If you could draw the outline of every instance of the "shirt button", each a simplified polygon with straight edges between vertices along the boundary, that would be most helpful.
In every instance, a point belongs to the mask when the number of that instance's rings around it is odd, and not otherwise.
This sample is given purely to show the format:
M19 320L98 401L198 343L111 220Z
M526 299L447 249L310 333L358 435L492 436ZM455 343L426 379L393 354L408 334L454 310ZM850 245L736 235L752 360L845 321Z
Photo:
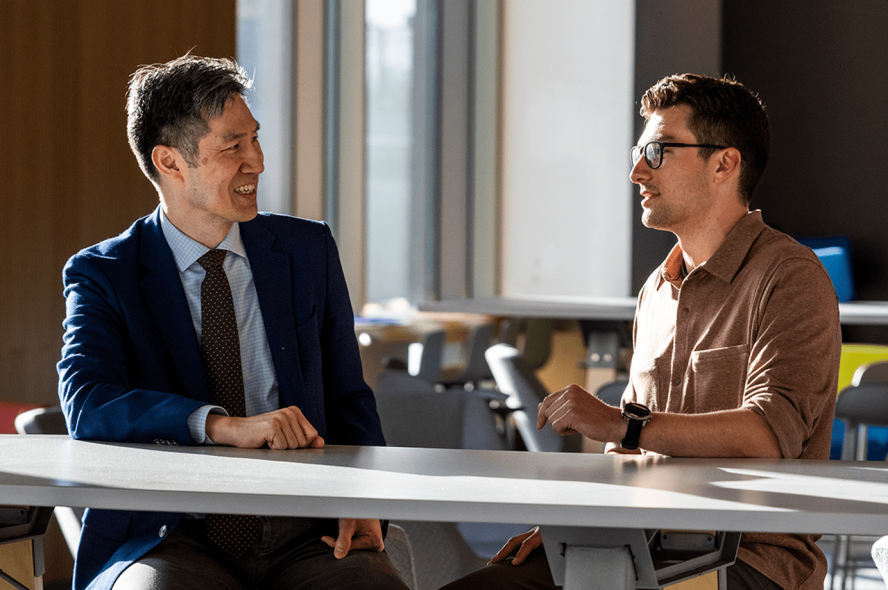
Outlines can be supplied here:
M689 314L690 309L686 307L681 310L682 315L686 315Z
M680 377L676 377L673 381L673 384L677 386L678 385L681 383L681 379Z
M162 525L160 528L158 533L161 538L165 537L167 533L167 529L168 530L166 525Z

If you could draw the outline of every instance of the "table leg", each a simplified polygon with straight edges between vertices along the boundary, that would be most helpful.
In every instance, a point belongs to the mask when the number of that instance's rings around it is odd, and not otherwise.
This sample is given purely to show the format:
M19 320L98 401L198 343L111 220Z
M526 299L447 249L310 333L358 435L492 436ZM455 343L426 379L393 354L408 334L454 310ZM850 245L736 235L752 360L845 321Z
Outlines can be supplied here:
M564 590L635 590L635 575L631 556L627 547L616 547L604 548L569 546L565 550L565 567Z

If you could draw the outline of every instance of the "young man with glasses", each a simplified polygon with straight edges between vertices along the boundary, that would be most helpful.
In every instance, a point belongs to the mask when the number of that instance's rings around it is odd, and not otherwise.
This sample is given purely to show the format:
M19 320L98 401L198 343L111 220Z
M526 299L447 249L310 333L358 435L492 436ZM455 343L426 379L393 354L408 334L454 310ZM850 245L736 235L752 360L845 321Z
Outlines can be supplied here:
M640 140L631 150L631 181L639 186L645 226L674 233L679 241L661 266L654 271L640 291L634 327L634 354L622 409L608 406L575 384L549 395L539 406L537 427L549 425L561 434L576 432L607 444L607 453L652 453L688 457L766 457L796 459L828 459L841 343L837 299L829 277L812 251L763 223L760 211L749 211L749 201L766 167L769 150L768 120L760 100L736 81L686 74L665 77L643 95L641 113L648 123ZM813 535L747 533L743 536L736 564L727 569L728 590L765 589L822 590L827 562ZM446 588L554 588L537 529L510 539L490 565Z

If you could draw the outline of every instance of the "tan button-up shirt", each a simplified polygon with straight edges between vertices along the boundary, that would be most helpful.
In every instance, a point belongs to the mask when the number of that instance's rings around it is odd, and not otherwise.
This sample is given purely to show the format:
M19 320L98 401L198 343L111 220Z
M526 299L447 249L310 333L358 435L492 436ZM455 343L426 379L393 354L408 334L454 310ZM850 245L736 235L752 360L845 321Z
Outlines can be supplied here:
M650 276L640 293L634 328L634 353L625 400L647 404L653 412L706 413L747 407L764 418L777 437L784 459L828 459L836 393L841 340L837 299L828 275L812 251L763 223L760 211L753 211L738 222L713 256L682 279L682 251L677 244L662 266ZM786 589L821 590L826 571L826 559L815 543L818 536L744 533L738 557Z

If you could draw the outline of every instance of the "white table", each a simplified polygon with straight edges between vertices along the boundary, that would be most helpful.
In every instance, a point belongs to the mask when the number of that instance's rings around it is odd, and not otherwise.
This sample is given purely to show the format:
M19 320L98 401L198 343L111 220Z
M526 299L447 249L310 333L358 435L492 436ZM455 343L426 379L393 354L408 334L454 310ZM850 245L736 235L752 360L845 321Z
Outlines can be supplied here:
M678 529L879 535L888 533L888 465L829 461L720 460L564 454L391 448L329 447L322 450L284 451L126 445L73 441L63 436L32 436L0 435L0 496L4 503L83 506L110 509L213 512L326 517L354 517L463 522L540 523L551 559L568 554L568 563L554 564L555 577L581 571L591 558L585 545L599 544L592 551L610 550L618 555L600 566L618 575L633 563L624 543L614 535L649 529ZM621 587L636 588L634 579Z

